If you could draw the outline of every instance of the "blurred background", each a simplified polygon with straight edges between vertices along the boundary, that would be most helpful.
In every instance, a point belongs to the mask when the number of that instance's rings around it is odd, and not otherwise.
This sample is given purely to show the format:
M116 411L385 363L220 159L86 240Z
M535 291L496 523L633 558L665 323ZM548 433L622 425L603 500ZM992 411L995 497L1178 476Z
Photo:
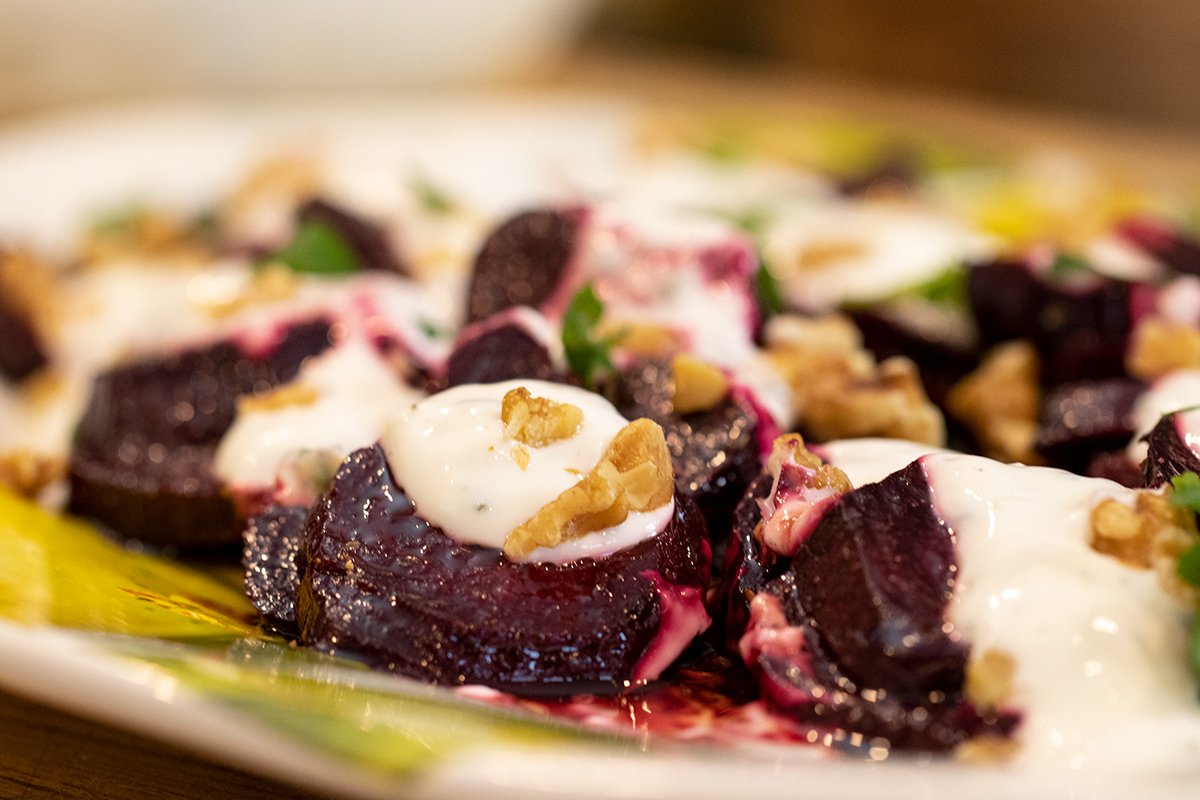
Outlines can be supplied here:
M567 71L581 53L617 61L628 55L776 73L831 77L877 88L928 91L1200 132L1200 4L1191 0L589 0L338 0L172 0L79 0L69 3L40 0L0 0L0 114L34 111L76 101L155 96L174 93L251 93L374 92L465 83L546 82Z

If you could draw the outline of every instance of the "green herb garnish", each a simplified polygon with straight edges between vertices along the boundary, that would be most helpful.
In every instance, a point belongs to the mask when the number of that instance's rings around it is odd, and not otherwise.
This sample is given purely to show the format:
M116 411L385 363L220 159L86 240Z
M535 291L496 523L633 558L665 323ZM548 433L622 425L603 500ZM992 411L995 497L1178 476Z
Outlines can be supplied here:
M568 366L586 387L594 387L596 378L601 374L612 369L611 350L622 337L620 333L601 338L596 331L596 327L603 314L603 304L589 284L580 289L574 296L564 315L562 326L562 341Z
M755 276L754 288L759 309L764 320L772 316L782 313L785 309L781 291L777 281L764 261L760 259L760 264Z
M450 333L426 319L418 319L418 327L425 336L432 339L437 339L447 337Z
M316 274L341 274L354 272L359 269L359 261L353 250L341 235L330 225L317 219L301 223L292 240L286 247L274 254L271 260L280 261L296 272Z
M441 189L426 179L418 177L412 180L410 186L423 210L434 215L443 216L451 213L457 209L457 203Z
M1200 512L1200 476L1192 472L1186 472L1171 478L1173 490L1170 500L1171 504L1176 507L1188 509L1195 512Z
M967 266L963 264L955 264L924 282L905 288L887 298L892 301L910 299L922 300L942 306L965 307L967 303ZM857 304L851 303L846 306L852 308L858 307ZM861 307L868 307L867 303Z
M1177 566L1178 575L1186 582L1200 589L1200 542L1196 542L1181 554Z
M1066 253L1058 253L1050 268L1051 276L1058 278L1091 271L1091 266L1086 260L1077 255Z

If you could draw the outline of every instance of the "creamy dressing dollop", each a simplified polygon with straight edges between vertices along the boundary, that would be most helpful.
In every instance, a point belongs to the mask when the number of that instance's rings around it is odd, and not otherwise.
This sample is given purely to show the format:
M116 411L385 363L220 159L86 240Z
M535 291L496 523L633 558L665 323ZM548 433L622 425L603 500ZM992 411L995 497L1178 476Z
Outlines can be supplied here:
M1057 469L1004 464L980 457L938 451L909 443L838 442L820 448L823 456L848 473L856 486L883 478L910 458L919 456L932 490L934 507L955 534L960 564L948 617L978 654L994 648L1015 658L1013 705L1025 714L1017 735L1022 746L1017 761L1029 765L1065 764L1073 769L1103 769L1150 775L1161 768L1166 753L1200 752L1200 710L1196 703L1197 683L1188 668L1185 615L1160 587L1153 571L1132 568L1090 548L1090 512L1105 498L1132 505L1136 493L1110 481L1073 475ZM1176 770L1190 767L1176 760Z
M585 476L600 460L614 436L628 423L606 399L580 388L535 380L516 380L498 383L461 385L414 403L396 418L380 438L395 478L416 505L419 514L461 542L500 548L511 531ZM584 419L574 436L539 447L523 445L506 438L500 412L505 393L522 386L535 396L580 407ZM607 554L657 534L670 518L669 507L631 515L623 524L553 548L536 551L531 560L555 561ZM525 450L529 461L514 456L517 446Z

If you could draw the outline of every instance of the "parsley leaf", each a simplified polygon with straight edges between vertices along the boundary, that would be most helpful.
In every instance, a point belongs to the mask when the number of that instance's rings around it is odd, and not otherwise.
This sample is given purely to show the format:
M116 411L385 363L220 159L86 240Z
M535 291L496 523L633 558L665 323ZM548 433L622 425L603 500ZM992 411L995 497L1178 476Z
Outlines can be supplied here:
M1192 472L1186 472L1172 478L1171 483L1174 490L1170 498L1171 504L1177 507L1188 509L1200 513L1200 476Z
M423 210L433 215L442 216L452 213L457 207L457 203L441 189L426 179L419 177L412 179L411 188Z
M312 220L301 223L291 242L281 250L274 254L273 259L282 262L296 272L318 274L339 274L355 272L360 268L357 256L341 235L331 226L319 220Z
M1080 256L1068 253L1057 253L1050 269L1050 273L1052 277L1060 278L1080 273L1092 271L1089 263Z
M967 265L959 263L951 266L924 282L902 289L891 296L889 300L920 299L942 306L963 307L967 306ZM853 309L858 304L846 304ZM865 303L862 307L868 307Z
M1200 588L1200 542L1196 542L1180 555L1177 567L1177 572L1180 578L1191 585Z
M760 264L755 276L754 288L758 305L761 315L765 319L783 312L784 308L784 303L780 288L777 281L770 271L765 262L760 257Z
M443 329L426 319L422 318L417 321L419 328L424 335L429 338L434 339L444 338L449 336L449 332Z
M612 369L611 349L622 337L621 333L598 338L595 328L603 314L603 305L590 284L580 289L574 296L564 315L562 326L562 339L565 355L569 368L585 386L593 387L598 376Z

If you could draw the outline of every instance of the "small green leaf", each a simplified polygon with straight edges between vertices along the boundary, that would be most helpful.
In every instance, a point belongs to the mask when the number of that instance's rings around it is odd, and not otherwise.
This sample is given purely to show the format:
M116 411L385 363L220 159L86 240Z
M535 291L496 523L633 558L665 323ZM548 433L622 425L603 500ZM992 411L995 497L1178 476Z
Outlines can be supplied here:
M1178 575L1186 582L1200 589L1200 541L1193 544L1180 555L1177 567Z
M443 190L424 178L418 177L412 180L410 186L423 210L433 215L442 216L447 215L455 211L458 204L447 194Z
M418 327L425 336L432 339L438 339L447 337L449 332L441 328L430 321L422 318L418 320Z
M1091 271L1091 265L1080 256L1068 253L1058 253L1050 269L1051 277L1060 278Z
M292 240L286 247L274 254L273 259L284 263L295 272L317 274L340 274L356 272L359 268L358 259L353 250L333 227L319 220L310 220L300 225Z
M1171 504L1177 507L1189 509L1195 512L1200 512L1200 477L1190 471L1171 478L1171 483L1174 490L1170 498Z
M957 307L964 307L967 303L967 290L966 286L967 268L965 264L954 264L925 282L906 288L892 295L891 300L914 299L924 300L939 305Z
M600 374L612 369L611 349L620 340L620 335L597 338L595 328L603 314L603 304L590 285L585 285L574 296L563 318L562 335L565 356L569 367L585 386L594 386L597 378Z
M755 276L755 287L756 297L760 311L764 319L783 312L784 308L784 303L779 285L764 261L760 257L760 265Z

